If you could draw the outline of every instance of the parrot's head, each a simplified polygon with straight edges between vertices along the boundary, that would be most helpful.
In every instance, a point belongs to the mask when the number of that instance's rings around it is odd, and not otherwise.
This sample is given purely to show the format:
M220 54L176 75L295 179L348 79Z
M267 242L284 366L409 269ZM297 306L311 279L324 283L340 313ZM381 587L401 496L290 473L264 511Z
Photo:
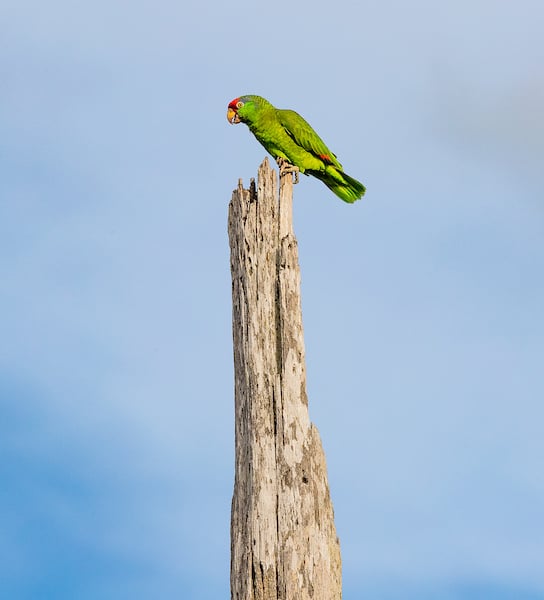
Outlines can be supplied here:
M251 122L258 112L262 103L266 101L258 96L250 95L246 95L234 99L228 104L227 117L228 121L232 124L237 124L241 122Z
M237 124L241 122L240 116L238 115L238 111L244 106L245 102L245 97L236 98L229 103L227 113L227 117L228 121L232 124Z

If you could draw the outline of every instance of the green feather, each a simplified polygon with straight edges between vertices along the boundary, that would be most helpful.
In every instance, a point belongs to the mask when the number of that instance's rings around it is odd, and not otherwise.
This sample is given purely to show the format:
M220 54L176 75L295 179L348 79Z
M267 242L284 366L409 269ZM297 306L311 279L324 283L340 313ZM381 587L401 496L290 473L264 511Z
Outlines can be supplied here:
M237 99L243 104L236 110L240 121L246 124L257 139L274 158L282 158L298 168L301 172L319 179L340 198L346 202L353 203L365 194L365 186L345 173L341 164L309 124L295 111L277 109L264 98L253 95L246 95Z

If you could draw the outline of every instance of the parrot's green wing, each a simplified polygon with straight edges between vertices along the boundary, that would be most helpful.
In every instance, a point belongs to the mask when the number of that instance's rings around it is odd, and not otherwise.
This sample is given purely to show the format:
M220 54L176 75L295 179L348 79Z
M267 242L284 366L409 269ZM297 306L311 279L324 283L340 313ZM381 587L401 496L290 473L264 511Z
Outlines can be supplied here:
M325 144L305 119L295 112L291 110L278 109L276 111L278 120L288 134L295 142L298 145L315 156L320 158L326 163L334 165L341 169L342 168L335 155L329 150Z

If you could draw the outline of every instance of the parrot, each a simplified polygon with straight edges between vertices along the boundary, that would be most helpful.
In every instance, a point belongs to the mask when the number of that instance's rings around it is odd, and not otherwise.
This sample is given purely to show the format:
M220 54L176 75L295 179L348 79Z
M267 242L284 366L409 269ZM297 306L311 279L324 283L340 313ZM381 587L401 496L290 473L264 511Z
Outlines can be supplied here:
M293 110L278 109L262 97L255 95L245 95L234 99L228 104L227 119L231 124L245 123L260 143L274 158L280 168L280 175L287 173L295 173L295 184L298 180L298 172L313 176L322 181L330 190L347 203L353 203L364 195L366 189L364 185L344 172L341 164L306 120Z

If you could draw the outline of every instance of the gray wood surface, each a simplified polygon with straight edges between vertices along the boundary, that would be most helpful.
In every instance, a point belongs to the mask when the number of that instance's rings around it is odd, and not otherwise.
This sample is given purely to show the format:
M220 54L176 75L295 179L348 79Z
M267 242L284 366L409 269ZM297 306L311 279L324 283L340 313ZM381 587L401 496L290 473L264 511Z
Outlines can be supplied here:
M228 228L231 253L235 382L235 480L231 519L231 598L235 600L339 600L341 596L341 560L327 478L326 463L318 431L309 419L306 389L305 358L300 293L300 275L297 244L292 228L292 175L281 176L279 195L276 172L265 159L259 168L257 182L244 190L241 180L230 202Z

